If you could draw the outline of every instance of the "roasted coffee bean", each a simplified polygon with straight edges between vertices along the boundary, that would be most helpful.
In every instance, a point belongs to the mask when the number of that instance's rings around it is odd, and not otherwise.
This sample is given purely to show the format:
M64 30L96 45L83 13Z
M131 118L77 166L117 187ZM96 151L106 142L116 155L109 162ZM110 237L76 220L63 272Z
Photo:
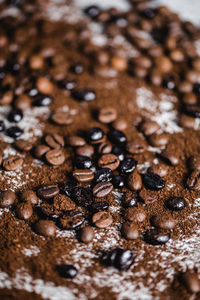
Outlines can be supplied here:
M57 111L52 114L51 118L54 123L58 125L69 125L73 123L73 117L70 113L70 112Z
M76 189L77 185L75 182L67 182L67 183L60 185L60 189L61 193L65 194L67 197L72 198L73 198L75 189Z
M125 238L129 240L133 240L139 238L139 232L137 224L128 222L124 222L122 225L122 232Z
M113 219L110 213L104 211L100 211L96 213L92 216L92 221L96 227L101 228L105 228L109 226L113 223Z
M101 142L103 143L99 144L98 149L99 150L97 150L99 154L109 154L112 150L112 145L108 142Z
M162 73L157 69L153 69L150 73L149 77L149 81L155 86L161 86L162 80Z
M170 237L170 234L165 232L163 232L158 229L153 229L146 231L144 234L144 240L148 243L152 245L161 245L165 244L169 241Z
M57 195L58 193L59 195L59 189L57 185L47 185L42 187L37 190L37 193L39 197L46 200L51 199Z
M186 202L184 198L180 197L174 197L176 198L171 198L166 201L166 207L171 210L175 211L179 211L185 208L186 204Z
M157 174L161 177L163 177L167 175L168 171L168 167L164 164L161 164L159 161L159 164L155 164L151 166L148 170L148 172L156 173Z
M99 7L95 5L91 5L91 6L86 7L84 11L90 18L95 19L97 18L100 13L100 9Z
M112 183L108 182L101 182L99 183L98 183L94 186L93 191L93 195L96 197L104 197L108 195L113 189L113 187Z
M70 71L76 74L82 74L84 72L84 68L82 64L81 63L77 63L75 64L70 67Z
M149 172L145 174L144 173L142 177L144 185L149 189L154 190L159 190L163 188L164 188L165 184L165 182L159 175L154 173Z
M105 253L102 257L102 262L107 265L109 266L113 266L119 270L120 271L128 270L131 266L133 263L135 259L135 255L132 250L125 250L118 248L115 249L108 253Z
M69 91L73 90L77 85L77 82L75 80L71 80L63 79L64 80L59 80L58 83L59 87L65 89Z
M63 164L65 160L65 156L62 150L60 149L56 149L48 151L45 155L46 159L49 164L54 165L56 166L61 165Z
M3 120L0 120L0 132L3 132L5 129L5 125Z
M83 88L85 89L73 90L72 93L72 97L81 102L83 101L87 101L88 102L92 101L96 99L96 94L93 90L88 88Z
M54 197L53 202L53 207L58 210L66 211L70 211L75 209L76 205L75 204L68 196L62 194L58 194Z
M180 279L181 281L190 293L199 293L200 291L200 281L198 277L197 273L195 273L191 270L186 270L186 272L180 274Z
M127 59L124 57L117 55L119 56L116 56L112 57L111 62L111 66L118 71L125 71L127 68ZM119 18L117 22L119 23L120 22Z
M21 136L23 134L23 130L20 128L16 126L11 126L13 127L9 127L7 130L7 135L13 138L17 138Z
M47 153L50 149L50 147L41 144L41 145L36 146L34 150L34 153L35 157L41 159L45 153Z
M125 158L125 154L121 148L116 145L114 147L113 145L112 152L113 154L117 156L120 161L123 161Z
M138 198L137 194L133 192L134 193L129 193L125 194L125 195L122 199L122 205L126 208L137 206L138 200Z
M95 181L96 183L103 182L108 182L112 180L113 176L112 170L108 168L103 168L101 169L96 171L95 176Z
M98 161L98 166L101 168L108 168L112 170L112 171L118 168L120 162L118 158L113 154L105 154L101 156Z
M69 230L72 229L76 229L82 225L85 220L84 216L83 216L82 212L78 211L73 211L69 212L60 219L60 224L61 228Z
M35 229L38 234L48 237L50 237L54 236L56 231L56 227L54 223L52 221L48 220L39 220L35 225Z
M194 118L190 116L188 116L184 114L183 114L180 116L179 125L184 128L189 128L194 129L196 127L196 123Z
M33 210L31 204L26 202L27 203L22 203L18 204L17 209L17 216L21 219L26 220L30 219L33 213Z
M42 95L44 94L39 94L35 97L34 104L33 102L34 106L39 106L37 107L43 106L47 106L51 105L52 101L52 98L50 96Z
M92 193L90 189L81 187L76 187L73 194L75 200L78 204L82 206L87 207L91 205L93 200Z
M10 191L2 191L0 194L0 207L3 208L7 208L11 206L15 203L16 199L16 196L14 192Z
M182 99L185 105L186 104L193 105L197 104L197 96L193 93L186 93L185 95L184 93L183 99Z
M196 156L191 156L189 159L189 166L190 170L196 170L200 171L200 155L194 155Z
M17 109L13 109L13 111L12 109L8 116L8 120L11 122L20 122L22 120L23 116L23 114L21 110Z
M75 162L76 167L80 169L90 169L93 165L93 164L90 158L85 156L80 156L80 155L76 157Z
M86 145L79 147L76 148L76 154L80 156L84 156L89 157L91 158L94 154L94 150L93 146L86 144Z
M120 175L117 175L113 177L112 182L114 186L114 188L119 189L123 188L124 186L125 188L125 184L126 182L125 177L124 177Z
M21 197L20 198L23 202L27 202L31 204L36 205L38 204L38 198L36 194L33 190L25 190L21 193Z
M195 83L193 87L193 90L195 94L199 95L200 93L200 83Z
M174 166L178 165L179 161L179 159L176 153L174 153L164 150L160 155L163 160L168 164Z
M77 136L70 136L72 137L68 137L67 140L68 145L72 147L80 147L85 145L86 144L85 140L81 137Z
M127 139L126 138L125 134L121 131L117 130L113 130L109 132L108 135L108 136L112 143L113 142L115 144L119 145L123 145L125 144Z
M105 107L103 108L99 111L98 120L102 123L108 124L116 120L117 116L117 110L112 107Z
M52 148L55 149L59 149L64 146L64 139L61 135L54 133L56 134L47 134L44 139L47 145Z
M38 70L42 69L44 66L44 62L43 58L39 55L34 55L30 57L29 64L31 69Z
M131 158L127 158L121 162L119 168L119 172L122 174L128 174L134 171L137 165L137 161L135 159Z
M40 217L44 219L48 219L53 221L56 222L58 221L60 216L54 212L52 207L42 206L42 205L38 207L36 207L37 212L39 216Z
M125 217L125 219L132 222L132 221L139 222L143 222L146 218L147 216L145 211L143 210L145 209L134 207L130 207L126 209L124 217Z
M54 87L51 81L48 79L44 77L39 77L36 82L36 86L39 92L44 94L47 95L51 95L53 93Z
M90 143L95 144L101 142L104 138L104 133L102 129L97 127L93 128L90 128L92 129L88 130L87 134L87 138Z
M176 82L174 76L168 74L164 76L163 81L163 87L168 89L170 90L174 90L176 87Z
M131 190L136 191L140 190L142 187L142 179L140 175L137 171L138 170L135 170L129 175L128 180L128 185Z
M143 142L129 142L126 147L126 149L129 153L133 154L137 154L142 153L145 151L146 147L145 143Z
M15 143L16 148L21 151L25 151L27 152L31 150L33 146L31 142L30 144L30 142L25 140L19 139L20 140L16 140Z
M169 139L169 135L165 133L161 134L157 135L158 134L153 134L149 137L149 141L152 146L157 147L165 146L168 143Z
M126 120L124 119L123 119L119 118L121 119L117 119L112 123L112 127L116 130L121 131L125 130L128 126L128 124Z
M76 276L78 272L76 268L72 265L60 265L58 268L58 269L60 276L65 278L70 279L74 278Z
M82 169L77 169L73 171L73 175L75 179L79 182L83 183L84 182L90 182L94 179L94 175L93 171L89 169L85 169L81 170Z
M159 56L161 57L157 57L155 60L155 63L157 67L161 73L170 73L173 67L173 65L170 59L166 56Z
M142 123L140 127L141 131L147 136L149 136L155 133L159 130L160 126L154 121L146 121Z
M173 229L175 227L176 223L175 219L171 216L166 214L156 214L158 215L154 215L151 219L151 223L152 221L153 226L163 229Z
M109 204L105 201L99 201L97 202L93 202L90 207L90 209L94 212L96 212L104 210L108 210L109 206Z
M95 233L94 234L94 229L90 226L86 226L82 228L80 234L80 239L83 243L87 243L86 244L91 242L93 240Z
M23 159L20 157L16 155L13 155L3 160L3 168L7 171L14 171L20 168L23 164Z
M179 92L182 93L186 93L185 95L189 95L185 97L187 98L185 98L186 102L184 102L184 99L183 102L186 103L187 103L188 100L188 104L195 104L198 101L194 102L194 98L196 97L195 94L192 93L192 89L193 89L192 83L186 80L183 80L183 81L179 83L177 87ZM193 94L194 96L194 97L192 96ZM184 97L183 95L183 100L184 98ZM191 100L191 103L190 102Z
M200 118L200 110L199 105L193 104L195 105L185 105L185 113L195 118Z

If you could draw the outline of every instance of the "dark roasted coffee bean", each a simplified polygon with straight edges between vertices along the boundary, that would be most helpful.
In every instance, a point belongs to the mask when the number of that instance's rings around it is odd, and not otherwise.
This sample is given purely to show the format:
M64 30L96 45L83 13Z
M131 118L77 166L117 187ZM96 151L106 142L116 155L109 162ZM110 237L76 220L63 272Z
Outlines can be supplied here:
M35 98L34 103L33 101L34 106L40 106L38 107L43 106L49 106L52 102L52 98L48 96L42 94L38 94Z
M149 189L154 190L159 190L163 188L164 188L165 184L165 181L158 175L154 173L149 172L145 174L144 173L142 177L144 185Z
M117 110L112 107L104 107L99 111L98 120L102 123L108 124L116 120L117 116Z
M129 193L125 194L125 195L122 199L122 205L126 208L137 206L138 200L138 198L137 194L133 192L134 193Z
M109 206L109 204L105 201L97 201L99 202L94 202L90 205L92 206L90 207L93 212L96 212L104 210L108 210Z
M120 175L117 175L113 177L112 182L115 188L118 189L125 187L125 183L126 183L125 177L124 177Z
M39 216L40 217L44 219L48 219L53 221L56 222L59 220L59 215L54 213L52 206L50 209L50 207L42 206L38 206L40 207L36 207L37 212Z
M24 202L26 203L22 203L18 204L17 209L17 216L21 219L26 220L30 219L31 215L32 217L33 211L32 207L30 203Z
M160 126L154 121L146 121L142 123L140 127L140 128L144 134L144 135L149 136L155 133L159 130Z
M58 194L54 197L53 202L53 207L58 210L66 211L70 211L75 209L76 207L75 203L67 196L62 194Z
M136 222L142 222L146 219L146 215L147 216L145 211L143 210L145 209L134 207L130 207L126 209L125 214L124 216L126 220L133 222L133 221Z
M51 150L47 152L46 151L45 157L48 163L55 166L61 165L63 164L65 160L65 156L63 150L61 149L53 149L55 150Z
M76 148L76 154L80 156L84 156L89 157L91 158L94 154L94 149L92 145L90 145L86 144L86 145L79 147Z
M86 226L82 228L80 234L80 240L85 243L86 243L86 244L91 242L93 240L95 233L94 234L94 229L90 226Z
M112 153L116 155L120 161L123 161L125 158L125 154L121 148L116 145L114 147L113 145L112 152Z
M74 177L77 181L82 183L83 182L89 182L93 180L94 179L94 175L93 171L89 169L85 169L81 170L82 169L77 169L73 171L73 175Z
M15 145L17 149L21 151L25 151L27 152L31 150L33 146L32 143L31 143L28 141L20 139L19 139L15 141Z
M76 187L74 191L74 195L73 193L74 198L77 203L77 204L82 206L87 207L91 205L93 201L92 193L90 189L81 187Z
M134 261L135 257L135 255L132 250L125 250L118 248L115 249L108 253L103 255L102 259L103 263L109 266L113 266L119 270L120 271L128 270L130 268Z
M89 142L95 144L101 142L104 137L104 133L102 129L97 127L93 128L91 128L87 133L87 138Z
M131 158L128 158L124 160L120 163L119 170L119 172L122 174L128 174L134 171L137 165L137 161L135 159Z
M153 230L149 230L144 233L144 240L148 243L152 245L162 245L168 242L170 238L170 234L168 233L163 232L157 229L151 229Z
M67 140L68 145L72 147L80 147L85 145L86 144L85 140L81 137L77 136L70 136L72 137L68 137Z
M8 120L11 122L20 122L22 120L23 116L23 114L21 110L17 109L13 109L9 114L8 116Z
M66 183L61 185L60 188L61 193L65 194L67 197L72 198L73 198L75 189L76 189L77 185L75 182L68 182Z
M16 155L12 155L14 156L9 156L9 157L3 160L3 168L7 171L14 171L20 168L23 164L23 159L20 157Z
M200 118L200 109L199 105L195 105L195 104L193 105L186 105L185 108L185 113L195 118Z
M140 190L142 187L142 179L140 175L137 171L138 170L135 170L129 175L128 180L128 185L131 190L136 191Z
M34 153L35 157L41 159L45 153L47 153L50 149L50 147L41 144L41 145L36 146L34 150Z
M82 74L84 70L84 68L82 64L81 63L77 63L75 64L70 67L70 71L71 71L76 74Z
M42 187L37 190L37 193L39 197L46 200L51 199L59 193L59 189L57 185L47 185Z
M5 129L5 125L3 120L0 120L0 132L4 131Z
M69 230L72 229L76 229L82 225L85 220L84 216L83 216L82 212L78 211L73 211L69 212L60 219L60 224L61 228Z
M61 135L54 133L56 134L47 134L44 139L47 145L54 149L59 149L64 146L64 139Z
M14 192L10 191L2 191L0 194L0 207L3 208L7 208L11 206L15 203L16 199L16 196Z
M200 291L200 279L198 277L197 273L196 273L191 270L186 270L186 272L180 274L180 279L181 281L190 293L199 293Z
M101 168L108 168L112 170L112 171L118 168L120 162L118 158L113 154L105 154L101 156L98 161L98 166Z
M92 221L96 227L101 228L105 228L109 226L113 223L113 219L110 213L104 211L100 211L96 213L92 216Z
M179 159L176 153L171 152L164 150L163 152L162 150L161 157L167 164L174 166L178 165L179 161Z
M171 75L165 75L163 79L163 87L164 87L170 90L174 90L176 87L176 83L174 77Z
M175 211L179 211L185 208L186 204L186 202L184 198L180 197L174 197L176 198L171 198L166 201L166 205L168 209Z
M79 101L81 101L79 102L85 101L89 102L95 100L96 98L96 94L92 89L86 88L85 89L73 90L72 93L73 98L74 98Z
M35 225L35 229L38 234L48 237L50 237L54 236L56 231L56 227L54 223L52 221L48 220L39 220Z
M96 183L103 182L108 182L112 180L113 174L111 169L107 168L102 168L104 169L97 170L95 174L95 181Z
M68 80L64 79L59 81L58 82L59 87L70 91L71 90L72 90L77 86L77 82L74 80Z
M188 162L190 170L196 170L200 171L200 155L194 155L196 156L192 156L190 157Z
M113 142L115 144L119 145L123 145L125 144L127 139L126 138L125 134L121 131L117 130L113 130L109 132L108 135L108 136L112 143Z
M133 240L138 238L139 236L139 232L137 224L128 222L124 222L122 225L122 232L125 238L129 240Z
M78 272L76 268L72 265L60 265L58 268L58 269L60 276L61 276L65 278L70 279L74 278L77 274Z
M70 112L57 111L52 114L51 119L56 125L69 125L73 123L73 117L70 113Z
M112 150L112 145L108 142L101 142L103 143L99 144L98 149L98 153L101 154L107 154L111 152Z
M80 156L80 155L76 157L75 160L75 164L77 168L82 169L90 169L93 165L93 164L90 158L85 156Z
M152 221L153 226L163 229L173 229L175 227L176 223L175 219L171 216L166 214L158 214L156 215L151 218L151 223Z
M20 198L23 202L27 202L31 204L36 205L38 204L38 198L36 194L33 190L25 190L21 193L21 197Z
M100 9L99 7L95 5L93 5L86 7L84 10L84 11L90 18L95 19L97 18L100 13Z
M23 134L23 130L20 128L16 126L11 126L13 127L9 127L7 130L7 135L13 138L17 138L21 136Z
M113 189L113 187L112 183L108 182L101 182L99 183L98 183L94 186L93 191L93 195L96 197L104 197L108 195Z

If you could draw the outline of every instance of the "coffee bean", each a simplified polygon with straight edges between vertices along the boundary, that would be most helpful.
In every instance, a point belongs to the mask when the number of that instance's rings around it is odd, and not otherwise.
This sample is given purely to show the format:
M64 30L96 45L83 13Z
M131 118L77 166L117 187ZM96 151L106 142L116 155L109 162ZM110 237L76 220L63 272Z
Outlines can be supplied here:
M69 125L73 123L73 119L72 115L68 112L56 111L58 112L54 112L51 117L52 121L57 125Z
M72 265L60 265L62 266L58 266L60 267L58 268L60 276L64 277L65 278L70 279L74 278L77 274L78 272L76 268Z
M68 145L70 145L72 147L80 147L85 145L86 144L85 140L81 137L77 136L70 136L72 137L68 137L67 140Z
M80 205L86 207L90 206L92 203L93 199L91 190L89 188L77 187L74 189L73 196L78 205Z
M61 165L63 164L65 160L65 156L62 150L60 149L56 149L48 151L45 155L46 159L49 164L54 165L56 166Z
M156 200L157 202L157 192L149 190L147 190L144 188L143 187L141 191L139 191L139 196L140 200L146 204L146 205L154 203Z
M117 156L120 161L123 161L125 158L125 154L123 150L119 147L116 145L114 147L113 145L112 152L113 154Z
M93 202L90 207L90 208L92 212L96 212L104 210L108 210L109 206L109 204L105 201L96 201L98 202Z
M193 105L197 104L197 98L195 94L193 93L186 93L185 95L184 93L183 99L182 99L185 105L186 104Z
M162 80L162 73L157 69L153 69L150 73L149 78L150 82L155 86L161 86Z
M148 136L149 136L157 132L160 128L160 126L154 121L146 121L142 123L140 127L140 128L145 135Z
M37 107L43 106L47 106L51 105L52 101L52 98L49 96L41 94L37 94L34 98L35 98L34 103L33 102L34 106L39 106Z
M132 207L136 206L138 202L138 198L137 194L133 192L134 193L126 193L124 197L122 199L122 205L126 208Z
M14 171L20 168L23 164L23 159L20 157L16 155L13 155L3 160L3 168L7 171Z
M125 217L125 219L132 222L132 221L139 222L143 222L146 218L147 217L146 213L142 208L130 207L126 209L124 217Z
M102 129L97 127L93 128L91 128L87 133L87 138L90 143L94 144L98 143L97 144L101 142L104 138L104 133Z
M23 111L26 109L29 109L31 106L31 99L28 95L22 94L18 96L14 103L15 108Z
M164 150L160 155L163 160L168 164L174 166L178 165L179 161L179 159L176 153L174 153Z
M200 190L200 174L199 170L196 170L192 171L192 172L187 179L187 184L188 188L196 191Z
M121 118L119 119L118 119L113 122L112 123L112 127L116 130L121 131L125 130L128 126L128 124L126 120Z
M75 209L76 205L75 204L70 198L65 195L61 194L56 194L58 195L54 196L53 201L53 207L58 210L66 211L70 211Z
M84 11L90 18L95 19L97 18L100 12L100 8L99 7L95 5L91 5L91 6L86 7Z
M168 171L168 167L164 164L161 164L159 161L159 164L155 164L151 166L148 170L148 172L156 173L157 174L161 177L163 177L167 175Z
M165 133L161 134L158 134L160 135L154 134L152 134L149 138L150 144L155 147L159 147L164 146L168 143L169 139L169 135Z
M200 171L200 155L194 155L196 156L192 156L190 157L188 162L190 170L196 170Z
M31 215L32 217L33 212L32 205L31 207L30 203L25 202L27 203L22 203L18 204L17 209L17 216L21 219L26 220L30 219Z
M199 95L200 93L200 84L198 83L194 83L193 90L195 94Z
M60 219L60 224L61 228L68 230L72 229L76 229L82 225L85 219L84 218L82 212L78 211L72 211L70 212L69 212Z
M194 104L195 104L194 99L195 95L192 93L193 87L192 83L186 80L184 80L178 84L178 91L181 93L187 93L184 95L188 95L185 98L185 100L186 102L184 102L184 99L183 101L185 104L188 100L188 104ZM194 96L194 97L192 96L193 94ZM184 98L184 96L182 97ZM191 100L191 103L190 102Z
M102 123L108 124L116 120L117 116L117 111L112 107L105 107L103 108L99 111L98 120Z
M12 109L8 116L8 120L11 122L20 122L22 120L23 116L23 114L21 110L17 109L13 109L13 111Z
M70 67L70 71L76 74L82 74L84 72L84 68L82 64L81 63L77 63L75 64Z
M137 154L142 153L145 151L146 147L146 145L142 142L129 142L126 147L126 149L129 153L133 154Z
M159 190L163 188L164 188L165 184L165 182L159 175L154 173L149 172L145 174L144 173L142 177L144 185L149 189L154 190Z
M128 158L124 160L120 163L119 170L119 172L122 174L128 174L134 171L137 165L137 160L136 160L132 158Z
M39 197L46 200L51 199L56 196L59 192L59 189L57 185L47 185L42 187L37 190L37 193Z
M3 132L5 129L5 125L3 120L0 120L0 132Z
M113 187L112 183L108 182L102 182L98 183L94 186L93 191L93 195L96 197L104 197L108 195L113 189Z
M125 57L119 56L114 56L111 60L111 64L113 68L119 71L125 71L127 68L127 59Z
M83 88L85 89L73 90L72 93L72 97L81 102L83 101L87 101L88 102L92 101L96 99L96 94L93 90L88 88Z
M120 175L117 175L113 177L112 182L114 186L114 188L119 189L123 188L124 187L125 187L126 182L125 177L124 177Z
M23 202L27 202L31 204L36 205L38 204L38 198L36 194L33 190L25 190L21 193L21 197L20 197Z
M55 235L56 231L56 227L54 223L52 221L48 220L40 220L36 223L35 228L36 232L41 235L48 237L51 237Z
M97 170L95 174L95 181L96 183L103 182L108 182L112 180L113 174L111 169L107 168L102 168L104 169Z
M139 233L137 224L133 223L125 222L122 225L122 232L125 238L129 240L133 240L139 238Z
M179 211L185 208L186 204L186 202L184 198L180 197L174 197L176 198L171 198L166 201L166 207L171 210L175 211Z
M136 191L140 190L142 187L142 181L141 177L138 173L137 170L135 170L129 175L128 180L128 185L131 190Z
M31 69L35 70L39 70L43 68L44 66L44 62L43 58L39 55L34 55L30 57L29 64Z
M88 244L86 243L90 243L93 239L94 237L94 229L90 226L86 226L81 229L80 238L82 242Z
M105 228L109 226L113 223L113 219L111 215L110 214L110 213L103 211L102 211L95 213L92 217L92 222L94 223L96 227L101 228Z
M173 67L173 65L171 61L168 57L164 56L159 56L161 57L157 57L155 60L155 63L157 67L160 71L162 73L170 73Z
M93 146L86 144L86 145L79 147L76 148L76 154L80 156L84 156L89 157L91 158L94 154L94 150Z
M132 250L125 250L118 248L115 249L108 253L105 253L102 258L103 263L109 266L113 266L119 270L120 271L124 271L129 269L133 263L135 259L135 255Z
M105 154L101 156L98 161L98 164L100 168L108 168L112 170L112 171L118 168L120 162L118 158L113 154Z
M97 150L99 154L109 154L112 150L112 145L108 142L103 142L100 144L99 145Z
M21 151L25 151L27 152L31 150L33 146L32 143L29 142L29 141L18 139L20 140L16 140L15 143L16 148Z
M90 169L93 165L93 164L90 158L85 156L80 156L80 155L76 157L75 164L77 168L82 169Z
M0 207L3 208L7 208L11 206L15 203L16 199L16 196L14 192L10 191L2 191L0 194Z
M126 138L125 134L121 131L117 130L113 130L108 133L109 138L111 141L112 142L115 144L120 145L124 145L126 142Z
M58 83L59 87L63 89L67 89L65 90L70 91L74 89L77 85L77 84L76 80L72 80L62 79L63 80L59 80Z
M152 221L153 226L163 229L173 229L175 227L176 223L176 222L172 216L165 214L158 214L156 215L151 218L151 223Z
M41 159L43 155L49 151L50 149L50 147L41 144L41 145L36 146L34 150L34 153L35 157Z
M86 182L90 182L94 179L94 175L93 171L89 169L85 169L81 170L82 169L77 169L73 171L73 175L75 179L79 182L83 183Z
M197 274L195 273L191 270L186 270L186 272L180 274L180 277L181 281L190 293L199 293L200 291L200 281Z
M64 146L64 139L61 135L54 133L56 134L47 134L44 139L47 145L52 148L55 149L59 149Z
M157 229L153 229L146 231L144 234L144 239L148 244L155 245L162 245L168 242L170 238L170 237L169 233L166 233L161 231Z
M23 134L23 130L20 128L16 126L11 126L13 127L9 127L7 130L7 135L13 138L17 138L21 136Z
M72 182L68 182L64 184L62 184L59 186L60 190L61 193L66 195L67 197L72 198L73 198L74 192L77 186L77 184L75 182L71 181Z
M194 118L200 118L200 109L198 105L194 104L192 105L185 105L185 113L189 115Z
M39 77L36 82L36 86L39 92L40 92L47 95L51 95L53 93L54 87L50 80L44 77Z
M181 127L194 129L195 127L195 119L192 117L182 114L180 117L179 124Z

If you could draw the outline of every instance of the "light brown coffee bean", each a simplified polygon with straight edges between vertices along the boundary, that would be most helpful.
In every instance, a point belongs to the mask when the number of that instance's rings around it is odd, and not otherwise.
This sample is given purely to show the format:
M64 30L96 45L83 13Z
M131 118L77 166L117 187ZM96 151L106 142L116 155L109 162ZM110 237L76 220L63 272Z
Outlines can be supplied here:
M146 213L143 208L131 207L129 208L125 211L125 215L124 216L126 220L133 222L133 221L136 222L143 222L146 218L147 217Z
M193 83L197 82L199 74L198 73L196 70L191 69L189 70L185 73L185 76L186 80L187 80L192 83Z
M103 123L107 124L112 122L116 120L117 116L117 112L115 108L111 107L104 107L99 111L98 120L102 123Z
M20 157L16 155L13 155L3 160L3 166L6 171L14 171L20 168L23 164L23 159Z
M17 210L17 216L21 219L26 220L30 219L33 213L33 211L32 207L30 203L20 203L19 205L18 203Z
M152 62L150 58L144 55L140 55L139 58L138 56L136 60L135 58L135 64L140 67L145 69L149 69L152 65Z
M94 229L90 226L86 226L82 228L80 234L80 239L83 243L87 243L86 244L91 242L93 240L95 233L94 234Z
M44 66L44 61L42 57L43 56L38 55L34 55L30 57L30 59L29 64L31 69L35 70L39 70L43 68Z
M41 144L41 145L36 146L34 150L34 153L35 157L41 159L43 155L49 151L50 149L50 147Z
M58 194L54 197L53 202L53 207L58 210L66 211L70 211L75 209L76 205L75 204L70 198L65 195L61 194Z
M164 146L168 143L169 139L169 135L165 133L161 134L158 134L160 135L154 134L149 137L150 144L155 147L159 147Z
M191 93L193 88L193 87L192 83L186 80L181 81L178 85L178 91L181 93Z
M111 60L111 64L113 68L119 71L125 71L127 68L127 59L124 57L118 56L114 56Z
M46 200L51 199L57 195L58 193L59 195L59 190L58 185L45 185L47 186L43 186L37 190L37 193L39 197Z
M54 236L56 232L56 228L55 224L51 221L47 220L40 220L36 223L35 228L37 233L44 236L49 237L50 237Z
M3 208L7 208L13 205L16 201L16 196L14 192L10 191L2 191L0 194L0 207Z
M133 240L139 238L139 232L137 224L129 222L124 222L122 225L122 232L125 238L129 240Z
M94 175L93 171L89 169L85 169L81 170L82 169L77 169L73 171L73 175L75 179L79 182L83 183L86 182L90 182L94 179Z
M128 180L128 185L131 190L136 191L140 190L142 187L142 181L141 177L138 173L136 169L129 175Z
M173 229L175 227L176 223L176 222L172 216L165 214L159 214L154 216L153 216L151 220L151 221L153 225L153 226L163 229Z
M52 148L55 149L59 149L64 146L64 139L61 135L54 133L56 134L47 134L44 139L47 145Z
M170 54L170 59L171 57L172 61L177 62L182 62L184 59L184 54L182 50L177 48L173 50L172 50Z
M79 147L76 148L76 154L82 156L90 157L91 158L94 154L94 147L91 145L86 144L86 145Z
M196 170L192 171L192 172L187 179L187 184L188 188L193 190L195 191L199 191L200 189L200 172L199 170Z
M136 154L143 153L146 149L147 148L144 142L142 141L135 141L133 142L128 142L126 148L128 152L132 154Z
M148 136L149 136L157 132L160 128L160 126L154 121L146 121L142 123L140 127L140 128L145 135Z
M15 145L17 149L21 151L25 151L27 152L31 150L33 146L32 143L28 142L30 141L22 140L19 139L15 141Z
M38 199L38 198L36 194L33 190L25 190L21 193L21 197L20 197L23 202L27 202L34 205L37 205L39 200Z
M188 162L190 170L196 170L200 171L200 155L194 155L196 156L192 156L190 157Z
M162 177L166 176L168 172L168 168L165 164L161 164L160 161L158 164L154 164L147 170L150 172L155 173Z
M19 109L23 111L23 110L28 109L31 107L31 99L28 95L22 94L21 95L20 94L14 102L14 105L16 109Z
M80 147L85 145L86 143L86 142L82 137L76 136L70 136L72 137L68 137L67 140L68 145L72 147Z
M93 189L93 195L96 197L104 197L108 195L113 189L113 186L111 182L101 182L97 184L96 184Z
M155 63L157 67L160 71L162 73L170 73L173 67L173 65L170 59L166 56L161 56L159 57L158 57L155 59Z
M120 162L116 155L112 154L105 154L101 156L98 161L98 164L100 168L110 168L113 172L113 170L117 169L120 163Z
M192 61L192 65L193 67L196 71L200 71L200 58L198 57L196 58Z
M181 126L185 128L187 128L194 129L196 126L195 118L182 114L180 117L179 124Z
M105 228L111 225L113 221L113 219L110 213L102 211L95 213L92 217L92 221L95 225L96 227L101 228Z
M107 142L102 142L104 143L99 144L98 149L97 149L99 154L108 154L112 151L112 147L111 143Z
M150 73L149 78L150 82L155 86L161 86L162 82L162 74L159 70L154 68Z
M166 150L162 151L160 155L163 160L168 164L174 166L178 165L179 163L179 159L177 155L175 154L177 153L170 152Z
M9 91L3 93L5 94L1 95L0 100L0 105L10 105L12 103L13 99L13 91L9 90Z
M54 87L50 80L45 77L39 77L36 82L36 86L38 90L39 91L44 94L49 95L53 93Z
M116 119L112 124L112 127L116 130L122 131L126 129L128 126L128 124L126 120L121 118Z
M183 98L183 102L186 104L192 104L190 105L194 104L197 104L197 97L194 93L190 92L188 92L184 94Z
M46 153L45 156L48 163L55 166L61 165L63 164L65 160L65 156L63 151L60 149L53 149L55 150L51 150Z
M185 272L180 274L181 280L184 285L190 293L199 293L200 291L200 279L199 279L197 274L190 270L188 270Z
M52 114L51 118L54 123L58 125L69 125L73 123L73 116L69 113L71 112L67 112L57 111Z

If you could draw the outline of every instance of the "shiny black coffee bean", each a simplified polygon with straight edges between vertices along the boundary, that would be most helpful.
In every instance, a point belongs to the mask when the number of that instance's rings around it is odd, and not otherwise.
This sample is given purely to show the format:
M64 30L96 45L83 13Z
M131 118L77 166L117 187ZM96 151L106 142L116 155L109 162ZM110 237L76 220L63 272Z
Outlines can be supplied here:
M110 252L103 255L102 258L103 263L109 266L113 266L119 270L121 271L128 270L133 263L135 259L135 255L132 250L125 250L118 248L116 248Z
M90 18L94 19L98 16L100 12L100 8L99 7L95 5L93 5L86 7L84 10L84 11Z
M76 74L80 74L83 73L84 69L83 65L81 63L77 63L75 64L70 67L70 71L71 71Z
M128 174L134 171L137 165L137 160L136 160L132 158L127 158L123 160L120 164L119 168L118 168L120 173L123 174Z
M191 116L195 118L200 118L200 109L199 105L193 104L195 105L190 104L192 105L185 105L184 109L186 114Z
M4 131L5 130L5 126L4 121L0 120L0 132Z
M87 207L91 205L93 201L93 196L91 190L87 189L88 188L76 187L73 194L73 197L77 204L84 207Z
M112 142L117 145L123 145L125 144L127 139L126 138L125 134L121 131L117 130L113 130L109 132L108 135L108 136L111 141Z
M174 198L170 198L170 199L166 201L166 207L170 209L171 210L175 211L179 211L185 208L186 204L186 202L184 198L180 197L176 197Z
M109 204L105 201L99 201L97 202L93 202L90 208L94 213L99 211L108 210L109 206Z
M145 174L144 174L142 178L143 180L144 185L149 189L154 190L159 190L163 188L164 188L165 184L165 181L158 175L154 173L150 172L149 172Z
M40 94L38 94L35 98L35 100L33 104L35 105L33 106L40 106L38 107L43 106L49 106L52 102L52 98L48 96Z
M135 193L128 194L130 193L127 194L126 193L122 199L122 204L124 208L125 206L125 208L137 206L138 200L138 195Z
M90 169L93 165L93 164L90 158L85 156L77 156L75 159L75 164L78 169Z
M8 120L11 122L20 122L22 120L23 116L23 114L21 110L17 109L13 109L9 114L8 116Z
M60 218L58 226L64 229L70 230L71 229L76 229L80 227L82 225L85 220L85 219L82 212L80 211L70 211Z
M152 245L162 245L168 242L170 238L170 234L168 233L162 232L157 229L151 229L153 230L149 230L144 233L144 240L148 243Z
M16 126L13 126L7 129L7 135L13 138L15 138L19 137L23 134L23 130L20 128Z
M125 154L121 148L116 145L114 147L113 145L112 152L112 153L116 155L120 161L123 161L125 158Z
M61 277L62 275L62 277L71 279L75 277L76 276L78 272L76 268L72 265L60 265L58 268L58 270Z
M32 88L28 90L27 89L27 94L28 92L29 96L34 97L39 94L39 92L36 88Z
M69 91L73 89L77 86L77 82L74 80L70 80L64 79L59 81L58 82L58 86L63 89L69 90Z
M83 88L85 89L81 89L72 91L72 94L73 98L74 98L79 101L92 101L96 99L96 94L93 90L88 88Z
M124 177L120 175L115 175L117 176L114 176L112 181L114 188L119 189L123 188L124 186L125 188L125 183L126 181Z
M94 179L96 183L102 182L106 182L111 181L113 177L113 173L111 169L107 168L103 168L101 169L96 171L95 175L95 179Z
M72 198L73 198L74 192L77 186L78 185L74 182L68 182L64 184L62 184L59 186L60 190L60 192L66 195L67 197Z
M103 131L101 128L95 127L96 128L92 128L87 132L86 136L87 134L87 138L89 142L94 143L95 143L102 140L104 136L104 132Z
M166 88L170 90L174 90L176 86L175 80L174 80L173 76L167 75L166 75L163 80L163 86Z

